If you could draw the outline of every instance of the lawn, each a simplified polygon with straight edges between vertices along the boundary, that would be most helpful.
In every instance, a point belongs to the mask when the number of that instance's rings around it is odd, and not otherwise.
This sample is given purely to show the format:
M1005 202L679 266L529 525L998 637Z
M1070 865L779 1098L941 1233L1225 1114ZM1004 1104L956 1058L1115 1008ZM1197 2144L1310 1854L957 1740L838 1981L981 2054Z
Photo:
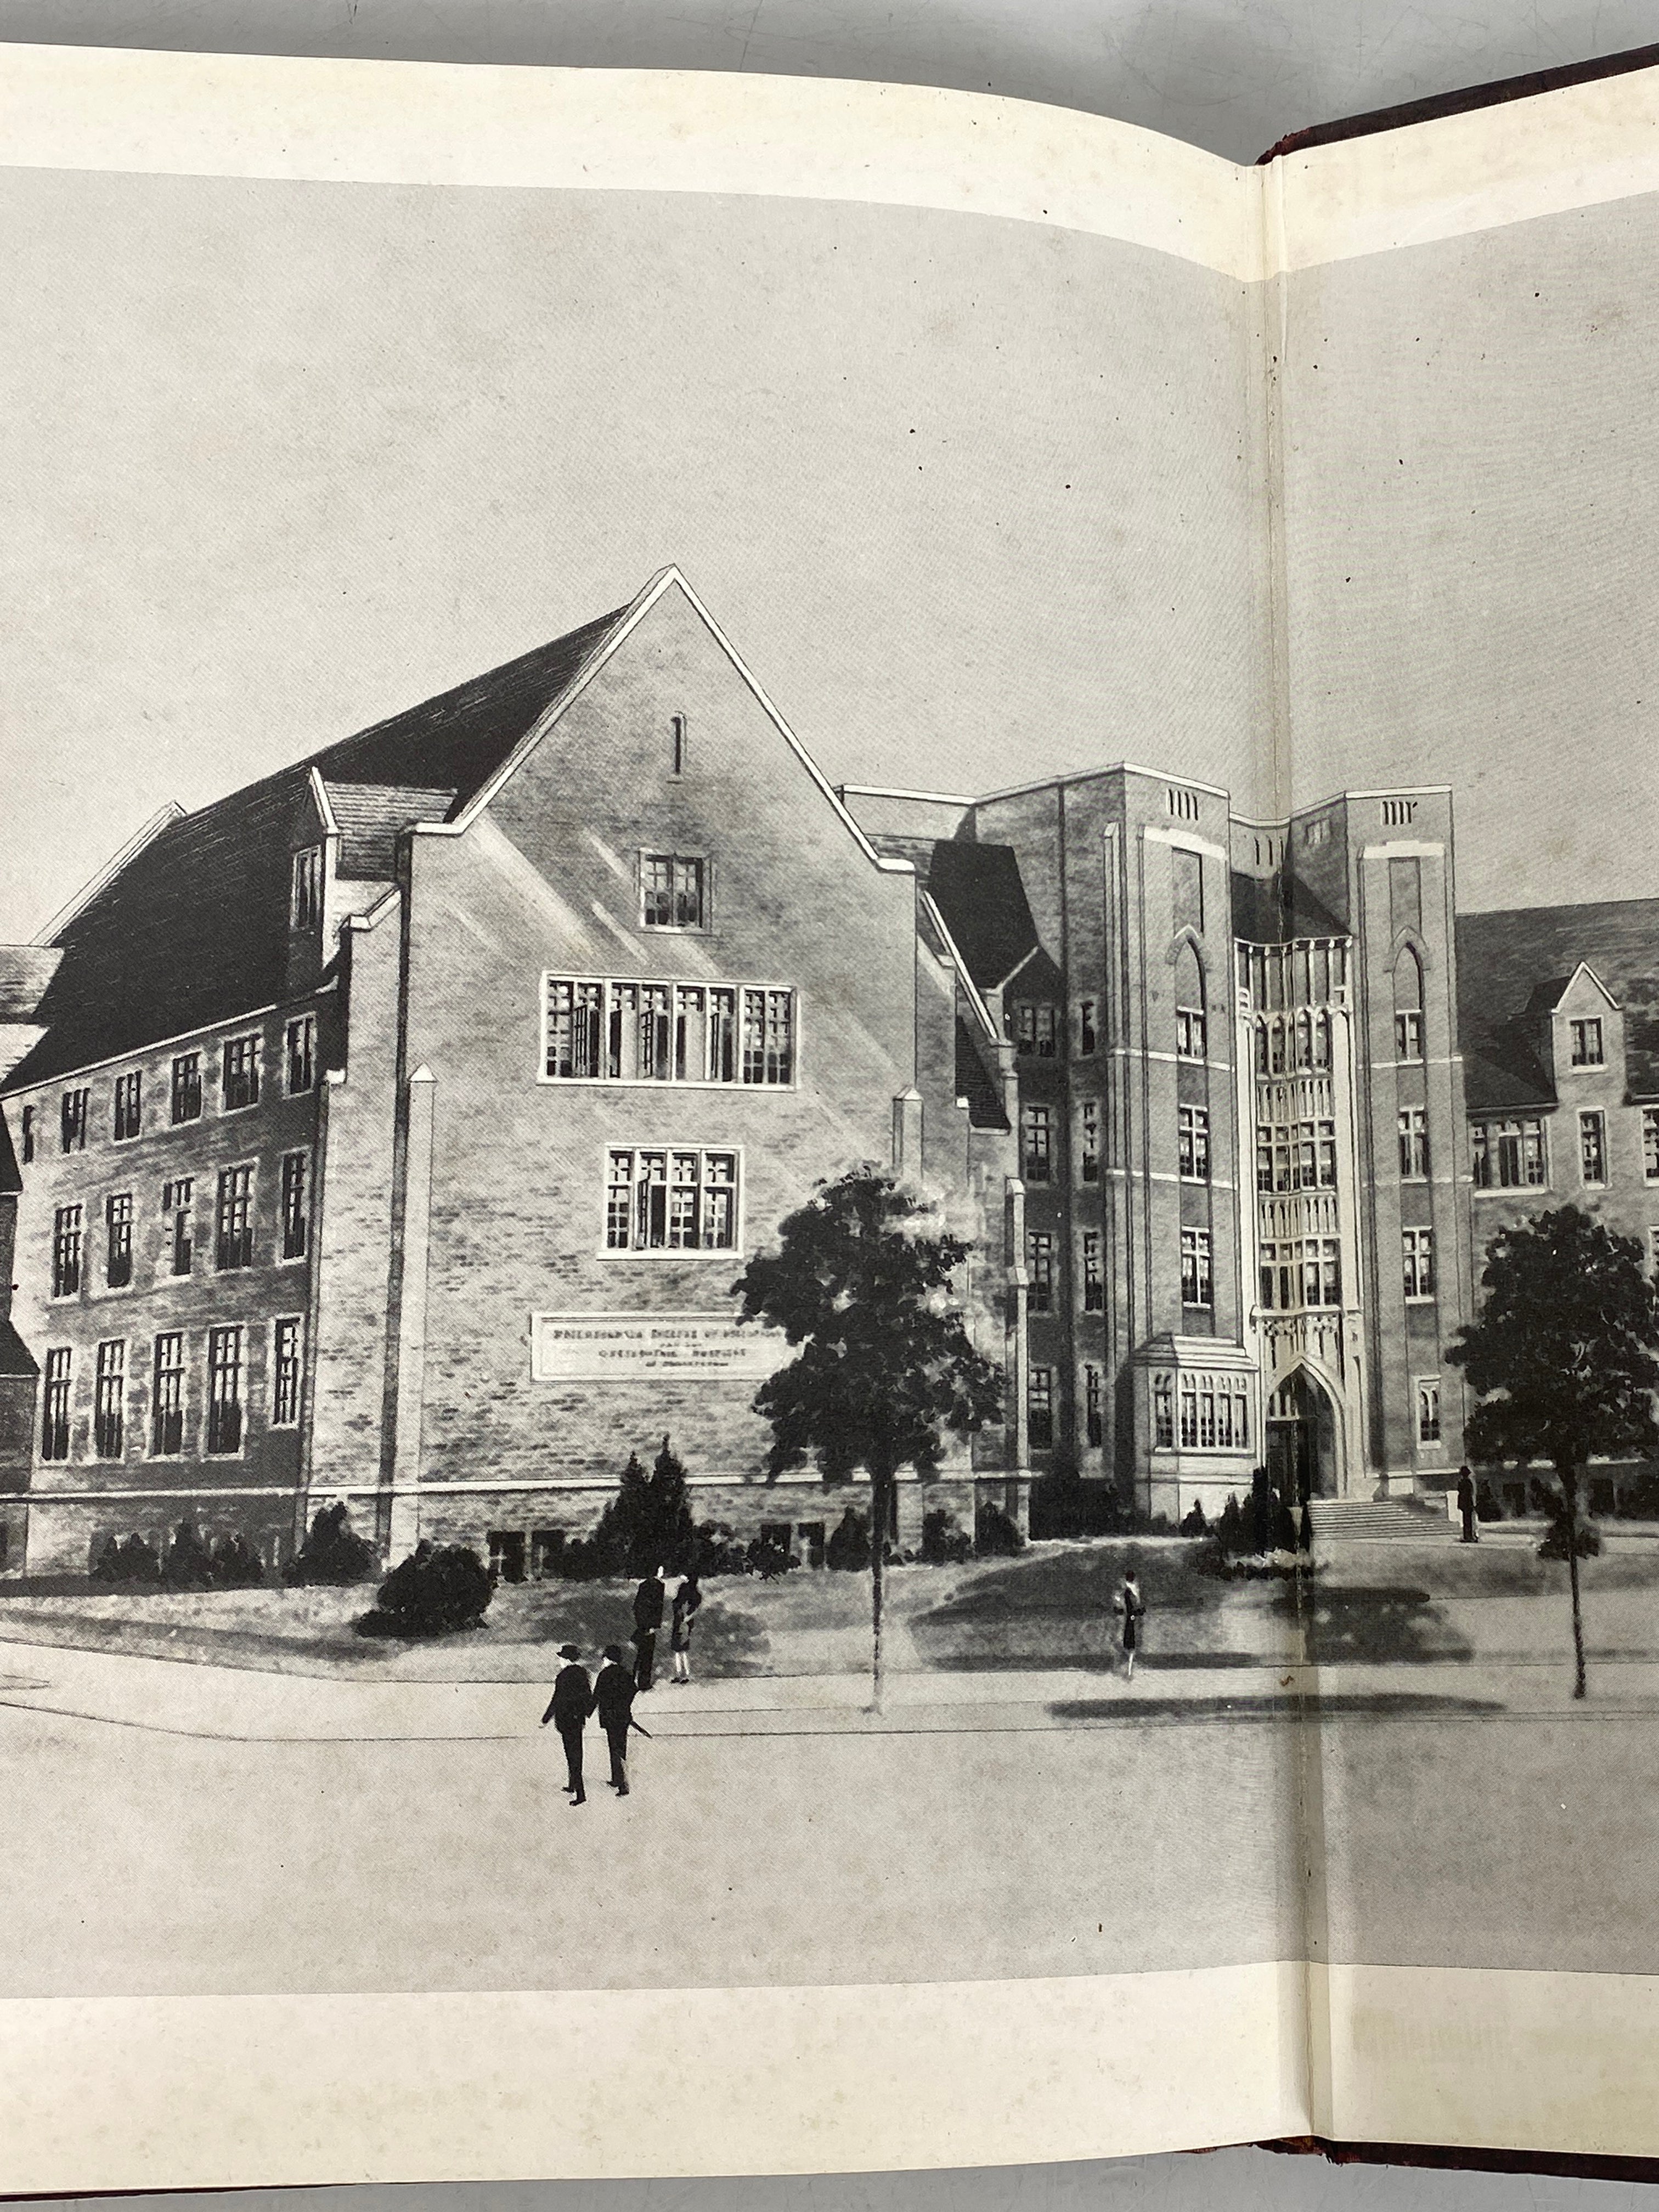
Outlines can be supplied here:
M546 1582L501 1588L480 1630L424 1645L357 1638L351 1626L372 1599L372 1589L0 1595L0 1640L107 1650L283 1671L398 1680L539 1680L549 1672L557 1644L570 1640L591 1656L609 1642L628 1642L633 1583ZM1170 1663L1236 1656L1276 1661L1287 1648L1279 1589L1220 1583L1194 1571L1194 1547L1166 1539L1139 1541L1033 1545L1014 1560L891 1569L887 1581L891 1663L900 1670L1104 1665L1115 1638L1111 1601L1128 1564L1139 1565L1149 1607L1148 1650ZM799 1571L771 1583L737 1577L709 1580L696 1631L693 1668L706 1677L861 1672L869 1663L869 1576Z
M1139 1566L1148 1607L1144 1650L1150 1672L1233 1663L1278 1665L1304 1651L1330 1662L1516 1661L1557 1650L1567 1632L1565 1567L1537 1560L1530 1547L1373 1544L1340 1550L1299 1593L1283 1582L1223 1582L1198 1571L1199 1547L1176 1539L1036 1543L1012 1560L895 1568L889 1574L890 1664L898 1672L1106 1667L1117 1641L1112 1602L1127 1565ZM0 1595L0 1640L106 1650L286 1672L394 1680L542 1680L554 1669L556 1645L574 1641L591 1659L607 1643L628 1644L633 1583L546 1582L501 1588L479 1631L423 1644L359 1639L351 1626L372 1600L372 1589ZM862 1673L870 1662L868 1575L798 1571L772 1583L738 1577L710 1579L696 1629L693 1668L703 1678ZM1586 1632L1593 1655L1659 1656L1659 1546L1616 1549L1583 1566Z

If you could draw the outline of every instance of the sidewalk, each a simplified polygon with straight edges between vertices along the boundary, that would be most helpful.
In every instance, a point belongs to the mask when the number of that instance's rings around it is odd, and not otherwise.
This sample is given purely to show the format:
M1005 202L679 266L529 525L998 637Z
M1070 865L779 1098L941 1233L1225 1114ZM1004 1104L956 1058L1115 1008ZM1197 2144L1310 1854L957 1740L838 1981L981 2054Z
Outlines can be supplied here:
M1659 1715L1659 1659L1591 1661L1589 1698L1573 1701L1570 1656L1529 1662L1347 1663L1315 1669L1268 1665L1143 1665L1131 1684L1109 1668L903 1672L889 1676L883 1716L872 1713L867 1674L828 1674L699 1681L678 1690L663 1682L635 1706L641 1725L660 1739L758 1734L963 1732L1220 1722L1251 1723L1317 1710L1328 1717L1390 1719L1556 1718L1596 1720ZM425 1740L508 1741L534 1734L549 1693L545 1686L509 1683L361 1683L0 1641L0 1705L93 1722L218 1740L266 1742L407 1742Z

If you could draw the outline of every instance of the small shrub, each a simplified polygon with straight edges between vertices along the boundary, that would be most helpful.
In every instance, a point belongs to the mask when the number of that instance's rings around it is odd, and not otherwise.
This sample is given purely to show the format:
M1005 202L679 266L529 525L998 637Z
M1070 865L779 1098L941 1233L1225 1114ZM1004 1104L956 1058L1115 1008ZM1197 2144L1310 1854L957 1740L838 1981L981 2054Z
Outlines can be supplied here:
M200 1590L209 1588L212 1581L212 1554L192 1520L186 1518L179 1522L168 1546L161 1576L165 1586L174 1590Z
M865 1516L848 1506L841 1522L827 1538L825 1548L825 1565L833 1571L865 1571L871 1566L871 1547L868 1524Z
M975 1548L980 1557L1011 1557L1024 1549L1024 1540L1017 1523L1001 1506L988 1501L980 1505L975 1516Z
M750 1571L749 1547L739 1541L727 1524L711 1521L699 1524L695 1533L694 1568L699 1580L709 1576L742 1575Z
M1209 1534L1209 1524L1200 1499L1196 1499L1180 1523L1178 1532L1182 1536L1190 1538L1202 1538Z
M258 1553L240 1530L220 1539L213 1547L210 1570L213 1585L226 1589L244 1589L261 1586L264 1579L264 1564Z
M161 1564L158 1551L150 1545L142 1534L134 1533L119 1546L118 1556L119 1572L116 1578L120 1583L131 1585L156 1584L161 1579Z
M359 1635L414 1639L460 1632L480 1626L494 1592L495 1577L473 1549L461 1546L437 1547L424 1540L380 1584L375 1607L355 1625Z
M313 1517L306 1539L283 1571L283 1581L291 1586L343 1586L368 1581L376 1573L379 1563L374 1546L350 1528L349 1510L342 1500L320 1510Z
M1478 1520L1484 1522L1499 1522L1504 1517L1500 1502L1490 1484L1483 1481L1477 1486L1476 1516Z
M799 1559L785 1547L769 1538L757 1537L748 1546L747 1557L749 1570L765 1581L777 1579L800 1565Z
M104 1538L89 1571L89 1577L93 1582L108 1584L118 1584L123 1578L122 1550L120 1540L111 1534Z
M944 1508L934 1508L923 1514L919 1559L928 1565L959 1564L973 1557L975 1540L957 1524L954 1515Z
M1558 1508L1555 1518L1539 1546L1537 1556L1541 1559L1565 1562L1569 1557L1570 1538L1566 1516ZM1602 1547L1601 1535L1592 1522L1581 1520L1577 1527L1575 1548L1580 1559L1599 1556Z

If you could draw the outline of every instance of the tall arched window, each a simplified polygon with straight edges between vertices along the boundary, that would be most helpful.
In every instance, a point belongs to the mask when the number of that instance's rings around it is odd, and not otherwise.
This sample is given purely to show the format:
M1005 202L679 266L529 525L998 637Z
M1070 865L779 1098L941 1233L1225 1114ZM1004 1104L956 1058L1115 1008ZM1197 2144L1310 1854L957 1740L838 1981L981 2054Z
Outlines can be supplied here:
M1206 1001L1202 967L1194 947L1188 943L1180 949L1176 960L1176 1046L1178 1059L1202 1062L1206 1059Z
M1396 963L1395 974L1395 1024L1396 1061L1421 1062L1424 1058L1423 980L1420 961L1409 945L1403 950Z

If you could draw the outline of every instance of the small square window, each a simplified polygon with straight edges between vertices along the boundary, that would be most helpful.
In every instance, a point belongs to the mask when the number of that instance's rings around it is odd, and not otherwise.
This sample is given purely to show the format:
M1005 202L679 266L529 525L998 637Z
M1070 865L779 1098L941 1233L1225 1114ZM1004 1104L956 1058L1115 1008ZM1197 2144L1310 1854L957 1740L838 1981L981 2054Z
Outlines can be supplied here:
M647 853L641 861L642 922L648 928L699 930L707 927L706 884L707 864L702 857Z

